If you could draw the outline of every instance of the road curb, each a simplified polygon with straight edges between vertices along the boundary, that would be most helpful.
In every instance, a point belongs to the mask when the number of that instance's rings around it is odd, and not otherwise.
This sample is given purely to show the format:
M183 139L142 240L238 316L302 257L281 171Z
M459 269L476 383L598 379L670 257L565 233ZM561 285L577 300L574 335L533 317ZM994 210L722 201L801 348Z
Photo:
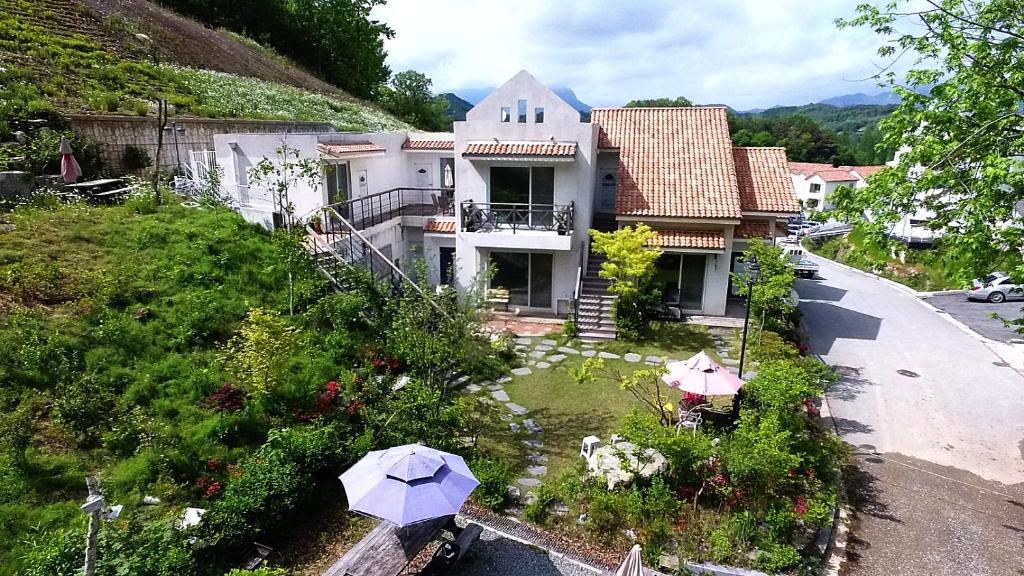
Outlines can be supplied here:
M823 551L823 561L820 573L823 576L838 576L841 567L847 559L847 553L846 549L852 514L846 499L844 479L841 466L836 466L835 470L837 477L837 504L833 512L832 524L828 529L828 533ZM832 415L826 392L821 395L821 405L819 412L821 420L828 419L835 434L841 438L838 428ZM812 355L824 364L828 365L819 354ZM801 331L807 332L801 321Z

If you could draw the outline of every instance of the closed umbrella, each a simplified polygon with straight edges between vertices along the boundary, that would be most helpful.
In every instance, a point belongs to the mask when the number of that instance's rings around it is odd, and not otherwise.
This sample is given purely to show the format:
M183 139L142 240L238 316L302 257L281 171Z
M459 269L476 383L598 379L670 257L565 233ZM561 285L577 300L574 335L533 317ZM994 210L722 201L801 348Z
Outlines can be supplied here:
M454 187L454 178L451 164L446 164L444 169L443 176L443 186L446 188L450 188Z
M642 563L641 546L635 543L616 572L614 576L645 576L645 572Z
M339 477L346 490L350 509L391 522L401 527L427 520L457 514L470 494L479 484L462 457L416 444L411 444L378 451L372 451Z
M82 171L73 154L70 142L66 137L62 137L60 147L62 157L61 162L61 173L64 183L68 184L76 182L82 175Z
M669 372L661 377L670 387L684 391L705 396L728 395L734 395L745 383L744 381L713 361L706 353L700 352L686 361L678 362L672 362L665 365Z

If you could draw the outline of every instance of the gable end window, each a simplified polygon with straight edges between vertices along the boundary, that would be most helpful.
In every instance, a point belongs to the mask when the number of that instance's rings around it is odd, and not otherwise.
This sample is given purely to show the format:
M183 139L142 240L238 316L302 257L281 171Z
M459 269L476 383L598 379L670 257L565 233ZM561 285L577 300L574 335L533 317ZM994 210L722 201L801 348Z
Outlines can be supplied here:
M527 114L528 104L527 100L518 100L518 123L527 123Z
M535 110L535 123L544 123L544 107L536 107Z
M501 107L500 116L500 122L505 123L510 122L511 108L509 107Z

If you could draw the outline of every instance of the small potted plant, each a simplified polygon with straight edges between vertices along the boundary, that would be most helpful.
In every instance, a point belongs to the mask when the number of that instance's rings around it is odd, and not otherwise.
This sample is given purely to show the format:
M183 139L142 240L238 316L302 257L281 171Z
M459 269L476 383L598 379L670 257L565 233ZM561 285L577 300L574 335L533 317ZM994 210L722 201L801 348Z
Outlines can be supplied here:
M318 234L323 234L322 223L322 219L319 213L314 215L310 219L310 224L314 231Z

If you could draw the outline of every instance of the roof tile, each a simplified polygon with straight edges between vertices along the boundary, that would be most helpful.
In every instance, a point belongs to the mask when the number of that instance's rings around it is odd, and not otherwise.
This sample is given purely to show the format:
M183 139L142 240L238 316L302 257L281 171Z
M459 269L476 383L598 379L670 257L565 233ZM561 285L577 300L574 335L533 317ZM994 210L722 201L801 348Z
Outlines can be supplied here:
M647 244L664 248L682 248L724 250L725 246L724 234L720 231L688 230L680 230L676 231L655 231L657 236Z
M455 233L455 222L452 220L433 220L427 222L424 226L424 232L441 233Z
M767 220L756 220L744 218L739 225L735 228L734 237L739 239L770 238L773 236L770 230L769 224Z
M619 149L619 163L616 208L617 215L723 219L739 219L741 215L739 194L725 107L697 107L693 108L609 108L592 110L592 121L600 126L598 147Z
M753 148L749 147L733 147L733 154L742 210L752 212L798 213L800 208L790 175L784 148L776 147Z
M332 156L340 156L348 154L374 152L386 152L385 148L370 142L362 143L336 144L319 144L318 148L321 154Z
M452 151L454 150L454 140L426 140L408 139L403 143L402 150Z
M463 156L520 156L575 157L577 147L576 143L553 142L469 142L466 146Z

